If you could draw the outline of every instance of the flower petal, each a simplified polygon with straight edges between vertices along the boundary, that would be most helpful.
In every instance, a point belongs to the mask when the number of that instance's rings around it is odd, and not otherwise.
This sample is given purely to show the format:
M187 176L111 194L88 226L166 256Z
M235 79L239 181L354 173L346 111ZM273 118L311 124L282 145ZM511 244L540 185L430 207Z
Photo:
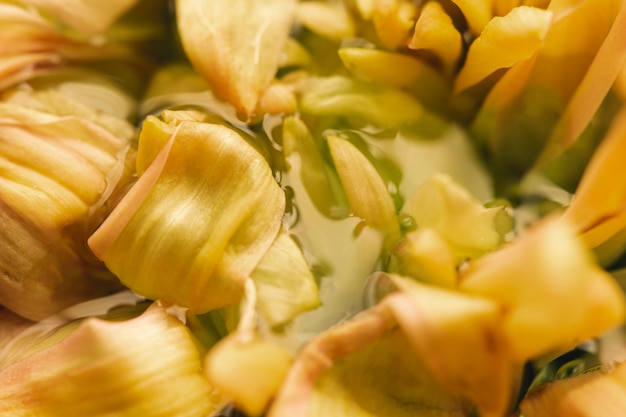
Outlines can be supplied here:
M465 64L456 78L454 90L456 94L478 83L499 69L512 67L515 63L528 59L537 52L544 40L552 22L552 13L541 9L521 6L513 9L508 15L501 17L494 17L486 26L484 30L470 46Z
M253 115L260 97L270 84L278 68L282 53L290 31L296 8L297 1L291 0L258 0L250 1L242 0L224 1L182 0L176 2L178 26L185 51L196 69L203 75L216 95L232 104L243 117L247 119Z
M192 309L199 313L235 302L241 297L243 284L276 238L284 211L284 194L276 182L265 159L235 131L223 126L191 121L182 121L167 144L131 190L89 240L90 247L125 284L136 292L152 299L164 299Z

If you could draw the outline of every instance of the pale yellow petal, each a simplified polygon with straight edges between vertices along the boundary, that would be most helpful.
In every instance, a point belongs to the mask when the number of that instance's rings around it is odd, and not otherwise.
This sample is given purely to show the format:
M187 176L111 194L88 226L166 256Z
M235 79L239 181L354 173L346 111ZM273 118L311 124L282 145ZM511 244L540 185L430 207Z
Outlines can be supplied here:
M100 34L110 27L120 16L138 2L138 0L71 0L62 2L46 0L29 0L29 3L50 14L61 20L69 26L85 34L91 35Z
M251 275L257 290L257 307L259 311L271 326L286 324L302 312L312 309L320 305L318 289L313 275L305 259L301 249L285 230L281 230L278 236Z
M237 0L225 2L221 1L182 0L176 2L178 27L184 48L193 65L209 83L214 93L219 97L231 103L245 120L253 115L260 97L270 84L276 73L295 13L296 0Z
M355 35L355 25L352 18L347 11L343 2L336 2L308 1L299 3L296 15L297 20L305 27L317 34L335 40L352 37Z

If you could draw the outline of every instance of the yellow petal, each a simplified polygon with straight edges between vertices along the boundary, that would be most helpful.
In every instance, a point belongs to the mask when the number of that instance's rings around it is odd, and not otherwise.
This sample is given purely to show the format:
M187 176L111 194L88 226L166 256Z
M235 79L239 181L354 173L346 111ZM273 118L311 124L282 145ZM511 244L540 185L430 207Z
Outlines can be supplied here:
M431 228L439 233L445 240L450 247L457 263L466 258L479 257L497 248L503 241L510 229L499 230L499 221L505 208L501 207L486 208L476 198L446 175L440 174L431 177L422 183L420 187L405 203L402 212L412 217L418 228Z
M176 415L181 416L201 416L215 411L217 405L211 395L211 388L201 373L200 355L188 330L180 321L167 313L165 306L155 305L138 318L116 322L92 318L85 320L65 339L31 355L0 372L0 380L3 388L0 392L0 413L13 416L36 415L40 417L134 415L161 417Z
M460 9L464 16L471 32L476 36L480 34L491 19L492 17L492 6L493 0L452 0Z
M372 20L378 36L387 49L396 49L404 46L410 38L410 32L414 26L417 13L417 8L412 2L405 0L374 0L374 7L372 11Z
M424 362L428 370L450 393L461 396L472 401L477 407L481 416L501 417L510 405L513 390L515 362L509 355L509 346L501 334L502 312L498 304L491 300L479 297L473 297L422 284L399 276L390 276L391 280L399 287L402 292L391 295L382 302L386 308L390 309L414 351Z
M200 313L235 302L241 295L243 284L274 240L278 232L284 210L284 194L276 182L265 159L235 131L223 126L197 122L185 121L178 126L177 131L131 190L89 240L90 247L125 284L136 292L152 299L165 299L182 306L189 307Z
M100 0L96 1L90 0L74 0L59 2L47 0L31 0L30 4L61 20L69 26L85 34L91 35L100 34L110 27L116 19L133 6L139 0Z
M300 167L298 174L312 202L320 213L331 218L343 215L344 207L338 195L339 192L331 179L332 173L323 159L317 144L304 122L295 117L287 117L283 123L283 150L288 162L296 153L299 157Z
M351 16L348 13L343 2L332 2L308 1L299 3L296 15L298 21L305 27L317 34L335 40L339 40L346 38L353 37L355 33L355 26Z
M449 75L453 73L461 56L463 45L462 37L460 33L454 25L452 19L445 11L443 7L440 3L433 1L429 1L423 7L415 25L415 28L412 39L407 46L411 49L420 50L425 50L435 55L439 60L445 74Z
M0 212L0 220L3 226L0 230L0 270L0 303L20 314L34 320L40 320L68 306L117 288L119 284L85 248L85 242L95 223L100 222L105 201L118 185L123 185L129 179L125 169L125 156L129 143L86 119L74 116L61 117L3 102L0 106Z
M302 94L300 101L300 110L304 113L319 115L337 115L354 117L360 122L370 122L380 126L397 126L417 120L423 113L423 107L412 95L398 89L370 83L370 84L359 82L343 76L333 76L311 80Z
M363 417L386 415L408 417L417 414L426 417L437 417L441 416L460 417L464 415L463 406L456 397L445 392L426 370L421 359L416 356L402 333L394 328L393 319L386 309L374 308L324 332L305 346L296 358L277 397L268 413L270 417L349 415Z
M571 203L565 212L563 218L574 226L579 233L583 234L589 247L596 247L621 230L624 226L624 218L626 210L626 175L623 168L623 155L626 155L626 109L623 109L615 118L609 131L595 152L587 166Z
M486 26L484 30L472 44L468 52L466 62L457 77L454 90L458 93L478 83L499 69L512 67L515 63L529 59L541 46L552 23L552 13L541 9L521 6L514 9L507 15L503 17L494 17Z
M605 10L599 17L597 21L583 14L585 10L581 7L580 19L585 19L585 23L581 23L574 18L563 31L554 36L555 40L548 43L557 46L560 34L562 43L571 31L575 28L575 32L582 33L584 25L599 36L606 35L599 39L593 38L584 40L580 43L589 49L579 52L582 55L591 54L592 58L584 72L579 79L574 91L537 162L538 167L542 165L571 146L583 132L600 106L618 75L626 60L626 4L622 1L613 1L599 7ZM619 7L616 14L612 11ZM596 30L599 26L603 30ZM596 10L598 5L594 3Z
M292 360L291 354L284 349L274 344L257 339L250 341L240 341L235 333L222 340L211 350L205 359L204 372L210 382L226 398L232 399L236 406L251 416L260 416L278 390L286 375Z
M399 274L412 277L420 281L445 287L455 287L457 283L456 260L446 241L432 228L422 228L406 234L405 238L394 248L393 255L399 260L396 269Z
M194 66L209 83L214 93L219 97L231 103L246 120L253 115L260 97L270 84L276 73L284 47L290 31L296 7L295 0L256 0L252 1L238 0L223 2L196 0L176 1L177 17L179 31L185 51Z
M367 80L376 82L400 88L407 88L412 87L423 75L433 71L425 63L406 54L389 52L377 49L348 47L339 49L339 55L346 68L352 73Z
M276 239L253 272L251 277L256 287L257 295L257 308L271 326L285 324L302 312L317 307L320 303L318 291L313 275L308 266L301 250L285 230L281 230Z
M562 221L547 220L507 246L470 264L470 268L460 285L462 291L496 300L502 305L506 312L504 331L515 358L520 361L559 350L566 350L621 323L626 313L623 293L611 276L595 264L591 256L570 226Z
M356 216L364 220L369 226L387 233L393 238L399 234L399 228L394 204L388 191L380 176L374 167L358 149L347 140L334 136L329 136L327 140L333 160L347 196L351 211Z

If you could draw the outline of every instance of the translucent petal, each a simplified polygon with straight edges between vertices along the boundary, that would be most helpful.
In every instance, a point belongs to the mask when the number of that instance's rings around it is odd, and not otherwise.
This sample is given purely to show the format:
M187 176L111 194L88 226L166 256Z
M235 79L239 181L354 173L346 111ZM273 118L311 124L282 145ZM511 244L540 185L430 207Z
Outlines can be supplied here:
M276 239L253 272L251 277L256 287L257 295L257 308L271 326L287 323L296 317L301 312L315 308L320 304L319 295L316 283L302 252L296 243L285 230L281 230Z

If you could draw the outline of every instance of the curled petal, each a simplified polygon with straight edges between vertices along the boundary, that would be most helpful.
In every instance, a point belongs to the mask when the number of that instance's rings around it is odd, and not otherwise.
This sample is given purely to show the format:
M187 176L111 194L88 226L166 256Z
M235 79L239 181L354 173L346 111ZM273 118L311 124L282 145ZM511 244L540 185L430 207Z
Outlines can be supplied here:
M567 350L588 339L597 336L622 322L626 313L626 306L622 291L610 275L595 264L590 254L576 235L572 227L562 221L546 221L503 248L472 263L467 273L461 280L460 289L466 293L479 295L498 301L507 313L504 322L504 333L511 347L513 357L521 361L559 350Z
M243 284L277 236L284 211L284 194L276 182L265 159L236 132L224 126L190 121L182 121L169 141L130 191L89 240L90 247L121 280L124 284L138 293L152 299L164 299L192 309L199 313L235 302L240 298Z
M190 416L206 415L216 409L215 399L211 395L211 387L201 374L200 356L190 332L178 319L170 315L165 305L154 305L139 317L130 320L110 321L94 318L84 319L65 337L50 344L41 343L38 350L20 361L0 371L0 380L3 388L0 394L0 413L19 416L34 415L50 417L74 415L105 416L113 414L124 414L160 417L169 415Z

